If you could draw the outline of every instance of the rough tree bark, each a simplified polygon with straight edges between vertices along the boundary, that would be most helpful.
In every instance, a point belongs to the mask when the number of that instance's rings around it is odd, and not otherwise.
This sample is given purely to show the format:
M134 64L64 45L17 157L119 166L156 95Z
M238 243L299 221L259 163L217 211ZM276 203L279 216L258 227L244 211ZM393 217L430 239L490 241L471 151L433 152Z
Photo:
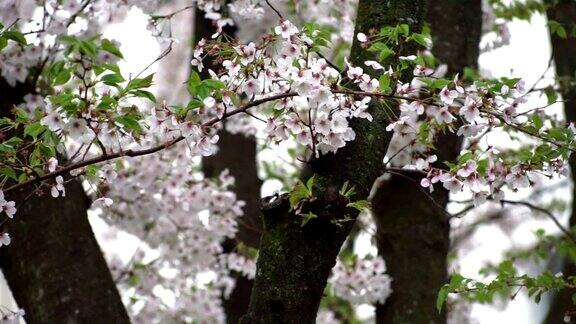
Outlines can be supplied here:
M401 175L392 175L389 180L383 182L372 200L374 216L377 224L377 243L379 252L385 259L388 273L393 278L392 285L393 292L383 305L376 305L376 323L446 323L446 312L439 313L435 306L437 293L447 279L447 255L449 248L449 221L444 210L448 200L448 192L440 186L436 186L434 193L429 196L418 188L420 175L412 173ZM460 72L466 67L477 68L482 17L481 0L454 1L450 0L429 1L427 17L432 29L433 45L432 51L439 61L448 65L448 76ZM461 146L461 139L453 133L440 134L436 141L436 153L439 163L437 167L442 167L442 161L452 161L458 156Z
M8 246L0 248L0 265L18 306L26 311L25 319L28 324L39 323L130 323L128 316L99 246L94 236L87 217L87 209L90 203L79 181L74 179L66 184L66 196L55 199L51 197L49 189L45 189L38 195L33 195L26 199L31 193L29 189L11 194L7 198L16 201L17 205L23 202L14 219L6 222L2 230L10 233L13 242ZM33 86L20 84L13 88L0 80L0 116L10 116L10 110L22 101L23 96L34 91Z
M564 103L564 109L567 122L576 122L576 74L576 35L570 35L565 39L559 37L555 34L551 33L551 38L553 58L555 63L557 77L560 81L560 90ZM550 6L547 11L548 19L556 21L563 25L569 33L576 24L576 2L573 0L559 0L557 1L549 1ZM565 289L560 291L553 297L547 317L544 322L549 324L562 323L566 312L573 312L576 308L572 301L572 296L576 291L573 289ZM576 185L573 185L572 202L571 206L572 210L569 224L572 229L576 224ZM576 265L566 258L562 273L566 276L576 276ZM576 155L572 154L570 161L570 166L573 184L576 183Z
M235 179L234 191L239 199L246 203L243 209L244 215L239 222L236 240L227 240L223 246L225 251L232 251L237 245L237 241L254 248L259 248L262 224L260 217L260 191L262 183L258 176L257 169L257 146L256 139L252 136L246 136L242 134L232 134L223 129L219 133L218 151L215 155L203 158L202 163L203 172L206 177L218 176L223 170L228 169L230 173ZM228 299L222 299L226 315L227 323L232 324L238 323L242 315L247 311L251 293L253 281L238 273L234 276L236 280L236 285ZM194 24L194 43L203 38L209 39L216 31L211 21L205 18L202 11L196 9ZM210 62L204 61L205 68L201 73L202 77L208 77L208 69L220 70ZM228 26L225 32L229 35L234 35L236 29Z
M306 204L304 212L312 211L318 216L301 227L301 217L292 213L286 195L266 199L263 206L264 230L262 237L255 282L248 313L242 318L241 323L314 323L319 304L331 269L335 264L337 255L357 216L357 212L346 207L338 192L347 181L357 189L356 199L366 199L374 181L381 174L383 158L390 140L390 133L384 130L388 123L384 109L374 102L370 108L375 121L352 120L350 124L356 133L356 139L334 154L324 155L309 164L310 173L315 175L314 194L316 201ZM400 23L408 23L412 30L420 30L427 1L401 0L359 0L356 24L356 33ZM351 52L351 62L362 66L364 61L374 58L374 52L367 52L355 38ZM345 221L345 217L350 217L353 221ZM402 56L406 50L395 49L400 51Z

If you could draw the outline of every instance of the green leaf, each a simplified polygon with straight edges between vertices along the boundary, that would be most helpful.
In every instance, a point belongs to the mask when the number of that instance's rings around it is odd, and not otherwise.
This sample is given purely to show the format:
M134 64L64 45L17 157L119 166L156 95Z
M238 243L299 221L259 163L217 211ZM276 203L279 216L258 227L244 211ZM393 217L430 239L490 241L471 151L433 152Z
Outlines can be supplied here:
M308 179L306 183L306 186L310 194L311 192L312 194L312 189L314 184L315 176L314 174L313 176Z
M311 194L307 187L301 182L299 181L289 194L289 201L292 208L293 208L298 205L301 201L310 197L311 197Z
M417 43L424 47L427 47L429 43L429 39L424 35L422 34L416 33L412 35L411 38L413 40Z
M474 158L474 154L471 152L466 152L465 154L461 155L458 159L458 164L460 164L461 165Z
M206 79L208 80L203 80L202 83L203 83L209 88L217 90L225 88L225 84L222 82L218 80L210 79Z
M565 141L567 137L566 130L562 128L553 128L548 131L549 136L556 140Z
M464 68L463 78L470 81L477 80L479 77L479 72L474 69L469 67L465 67L467 68Z
M16 108L14 111L16 116L16 121L19 122L24 123L28 122L29 119L28 114L27 112L20 108Z
M130 81L126 87L126 91L150 87L152 83L153 77L154 74L150 74L144 78L138 78L130 80Z
M405 36L408 36L409 34L409 25L407 24L399 24L397 27L399 33Z
M100 169L100 167L96 165L90 165L86 167L85 168L85 174L88 178L92 179L96 179L98 172Z
M379 79L379 83L380 87L381 90L386 93L392 90L390 86L391 80L389 75L387 74L382 74Z
M8 43L7 39L0 35L0 50L4 49L8 44Z
M45 130L45 127L38 122L27 125L24 130L24 135L28 135L33 138L36 139L37 136Z
M132 273L129 278L128 282L130 286L134 287L138 285L139 279L137 275L133 273Z
M380 61L385 61L386 59L396 53L392 50L388 48L389 49L385 49L381 51L380 50L379 57L378 55Z
M117 118L116 117L115 122L119 124L124 128L130 130L135 131L139 133L143 130L142 129L140 125L136 119L130 116L121 116Z
M526 148L525 148L518 150L518 157L520 161L528 161L532 158L533 154L531 150Z
M96 44L90 41L85 41L83 40L78 42L79 49L80 53L92 58L95 58L98 52Z
M530 119L535 127L539 130L540 129L544 126L544 123L542 119L539 115L533 114Z
M71 76L71 74L68 70L64 69L59 72L54 79L52 85L54 86L61 85L66 83L70 80Z
M13 40L23 46L27 45L27 42L24 36L21 32L17 31L6 31L1 35L7 39Z
M566 39L567 37L567 33L565 28L558 22L553 20L550 20L549 19L548 24L551 34L555 34L559 37L563 39Z
M97 107L99 109L105 110L115 106L119 103L117 101L113 96L109 95L104 95L101 99L101 100Z
M347 207L350 207L356 209L361 212L369 206L369 202L366 200L361 200L353 202L347 204Z
M0 143L0 153L5 153L12 154L16 152L14 148L11 146L4 143Z
M101 79L104 84L112 86L116 86L119 83L125 81L125 80L121 75L117 74L109 74L102 76L102 78Z
M301 215L302 217L301 227L305 226L311 219L317 218L317 215L312 212L308 212L307 214L303 214Z
M187 108L190 109L195 109L203 106L203 102L197 99L193 99L188 103Z
M195 85L195 86L201 83L202 81L199 74L194 70L192 70L189 78L187 82L188 85Z
M445 302L449 294L449 287L446 285L442 287L438 293L436 304L436 307L439 313L440 313Z
M547 98L548 104L551 104L556 102L558 98L558 95L556 91L552 86L549 86L544 89L544 94L545 94Z
M443 79L437 79L433 81L432 86L433 88L440 89L444 88L446 86L452 82L451 80Z
M121 74L120 69L118 66L119 65L107 63L105 64L100 65L101 67L116 73L117 74Z
M5 177L13 179L13 180L17 180L17 176L14 170L15 169L9 168L0 168L0 174L5 176Z
M119 49L114 43L107 39L103 39L101 43L101 47L103 50L108 52L120 58L123 58L123 56Z
M150 92L145 90L136 90L129 92L137 97L140 97L145 98L149 100L154 103L156 103L156 99L154 95Z
M480 174L485 174L488 169L488 165L489 165L488 159L482 159L477 162L477 169Z

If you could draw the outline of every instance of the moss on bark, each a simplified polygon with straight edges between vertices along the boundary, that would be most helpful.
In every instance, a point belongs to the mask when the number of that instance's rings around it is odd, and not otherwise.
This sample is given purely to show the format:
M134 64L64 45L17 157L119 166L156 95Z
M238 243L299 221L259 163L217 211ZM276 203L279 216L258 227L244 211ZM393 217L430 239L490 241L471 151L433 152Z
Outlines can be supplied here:
M242 319L241 323L314 323L321 297L329 274L336 261L336 257L357 216L357 212L346 208L338 193L346 181L355 186L357 193L355 199L366 199L374 181L381 173L383 159L390 140L390 134L384 130L388 122L384 109L375 101L369 108L374 120L370 122L366 120L352 120L350 124L356 133L356 139L334 154L327 154L311 162L308 172L315 175L314 194L318 199L308 208L319 216L301 227L301 218L291 212L287 197L283 196L264 204L264 227L256 277L248 314ZM356 24L356 33L404 22L410 24L413 30L420 30L425 8L425 1L394 0L390 1L360 0ZM351 52L351 62L360 66L365 60L374 59L374 54L361 47L359 42L355 39ZM340 223L348 217L352 220Z

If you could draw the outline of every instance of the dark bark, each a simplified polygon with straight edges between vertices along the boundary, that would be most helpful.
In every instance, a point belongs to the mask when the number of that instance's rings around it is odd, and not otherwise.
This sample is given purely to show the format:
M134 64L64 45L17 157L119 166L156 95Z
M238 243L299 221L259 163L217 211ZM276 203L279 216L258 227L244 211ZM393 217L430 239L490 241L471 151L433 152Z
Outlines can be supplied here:
M18 306L26 311L25 319L29 324L34 323L129 323L129 319L104 258L90 226L87 216L87 209L90 203L79 181L74 179L66 183L66 196L55 199L51 197L48 189L25 200L31 193L31 189L14 192L7 198L23 204L19 207L14 219L7 222L2 230L9 232L13 240L9 246L0 248L0 265ZM11 108L22 101L23 95L34 91L33 87L26 85L18 85L14 89L0 80L0 116L9 116Z
M314 195L316 200L305 205L305 211L312 211L318 216L301 227L301 217L291 211L286 195L266 202L263 209L265 226L257 266L257 272L248 314L242 318L241 323L314 323L319 305L330 271L335 264L337 255L357 216L357 212L347 207L338 192L346 181L357 189L356 199L366 199L374 181L381 174L383 158L390 140L390 133L384 130L388 122L383 108L375 100L370 108L375 121L353 120L349 123L356 133L356 139L334 154L325 155L310 163L308 172L315 175ZM356 23L356 33L400 23L409 23L412 30L419 30L423 19L426 1L392 0L360 0ZM355 39L351 51L351 62L360 66L365 60L374 59L374 53L362 48ZM344 221L347 216L352 221Z
M564 109L567 122L576 122L576 35L569 36L565 39L560 38L555 34L550 34L551 38L553 58L556 66L556 73L560 83L560 89L564 103ZM549 324L556 323L562 323L565 315L567 311L573 313L576 308L572 301L572 295L576 293L575 289L565 289L560 291L553 297L547 317L544 322ZM548 8L547 13L548 19L556 21L563 25L569 33L576 24L576 2L573 0L559 0L554 3ZM576 225L576 186L573 186L571 213L569 222L571 229ZM571 259L566 259L562 272L566 276L576 276L576 266ZM570 166L572 178L572 182L576 184L576 155L572 154L570 161Z
M229 252L235 249L238 241L246 245L255 248L259 247L262 224L260 216L260 191L262 183L258 176L257 169L257 146L256 139L252 136L246 136L242 134L232 134L223 129L219 133L218 151L215 155L203 158L202 163L203 171L206 177L218 176L223 170L228 169L230 173L235 179L234 191L239 199L246 203L243 209L244 215L240 220L235 240L229 240L223 244L225 252ZM248 279L241 274L235 272L234 277L236 281L235 287L228 299L222 299L226 315L227 323L232 324L238 323L242 315L247 311L253 284L253 280ZM202 11L196 9L194 28L194 43L203 38L209 39L216 31L210 20L206 19ZM200 75L204 77L209 77L207 72L210 68L218 70L218 67L206 61L205 68ZM228 26L225 32L229 35L234 35L235 29Z
M377 242L379 253L385 258L388 273L393 278L392 285L393 292L383 305L377 305L376 316L376 323L446 323L446 315L444 311L439 313L435 306L438 291L447 280L447 256L449 249L449 222L444 209L448 201L449 192L437 185L433 194L429 196L419 188L420 175L408 172L404 176L394 175L383 183L372 200L374 215L377 225ZM477 68L482 17L481 0L454 1L450 0L429 1L427 17L432 29L433 45L433 52L440 62L448 64L448 75L463 71L465 67ZM461 148L461 139L453 133L440 134L436 140L436 154L439 162L456 160Z

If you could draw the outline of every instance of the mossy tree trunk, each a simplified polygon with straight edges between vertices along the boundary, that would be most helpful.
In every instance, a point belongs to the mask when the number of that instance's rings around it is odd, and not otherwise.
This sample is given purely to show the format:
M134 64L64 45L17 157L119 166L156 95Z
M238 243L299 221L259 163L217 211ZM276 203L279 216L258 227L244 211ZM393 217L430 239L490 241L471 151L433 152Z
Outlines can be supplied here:
M291 212L287 196L273 197L266 200L263 207L264 231L262 236L256 276L248 313L242 318L241 323L314 323L320 302L330 271L335 264L337 255L357 216L357 212L347 207L338 192L346 181L357 189L356 199L366 199L375 179L381 175L383 159L390 140L390 133L384 130L388 122L384 108L375 100L369 109L375 120L371 122L364 120L352 120L350 124L356 133L356 139L334 154L325 155L311 162L308 171L315 176L314 193L316 200L307 205L304 212L311 211L318 215L303 227L301 217ZM412 30L420 30L427 1L389 0L359 0L355 31L367 33L372 28L377 30L384 26L408 23ZM351 52L351 62L362 66L364 61L374 59L374 54L361 47L355 38ZM397 50L404 56L406 50ZM352 221L345 221L348 216Z
M224 252L234 251L239 241L252 248L258 248L259 244L262 225L260 214L260 191L262 183L258 176L257 169L257 145L255 137L242 134L232 134L223 129L219 133L218 151L215 155L203 158L202 167L205 177L211 177L218 176L223 170L228 169L230 173L235 179L234 191L239 199L246 203L243 209L244 215L239 222L236 240L228 240L223 244ZM239 273L234 273L236 284L229 298L223 300L227 323L234 324L238 323L241 316L247 311L253 284L253 280L248 279ZM211 21L205 18L202 11L196 9L194 24L194 44L203 38L209 39L217 31ZM204 61L205 68L201 73L202 77L208 77L208 68L217 71L221 68L214 65L210 62ZM235 28L227 26L224 32L231 36L235 35Z
M573 0L559 0L555 1L549 1L550 6L547 11L548 19L558 22L568 31L568 38L561 38L551 32L551 38L553 58L555 63L557 77L560 81L560 90L564 104L564 109L567 122L571 122L576 123L576 35L571 35L570 33L576 25L576 2ZM544 322L548 324L557 323L563 323L563 319L567 311L573 314L576 307L572 301L572 295L576 293L575 289L565 289L560 291L553 297L547 317ZM573 185L570 225L572 229L576 224L576 185ZM562 272L566 276L576 276L576 266L572 260L566 259ZM576 184L576 155L572 154L570 161L570 166L573 184Z
M0 248L0 265L18 306L26 311L25 319L28 324L42 323L129 323L130 321L100 248L95 238L87 217L87 209L90 203L79 181L75 179L66 183L66 196L55 199L51 197L49 189L45 189L37 194L31 195L31 188L9 194L7 198L16 202L20 206L13 220L7 221L1 230L10 233L12 240L11 245ZM32 86L20 84L13 88L0 80L0 116L10 116L10 110L22 101L23 96L34 91Z
M377 243L379 252L386 261L388 274L393 278L392 285L393 292L383 305L377 305L376 316L376 323L415 324L446 323L446 312L439 313L435 306L437 293L447 279L447 256L449 249L449 221L444 209L448 201L449 192L437 185L433 194L429 196L418 187L422 175L411 173L401 175L392 175L390 179L382 183L372 200L374 215L377 225ZM429 1L427 21L431 26L433 42L433 53L441 62L448 64L448 77L455 73L462 72L465 67L477 68L482 17L481 0L454 1L450 0ZM451 161L457 158L461 147L461 139L452 132L438 135L435 145L439 163L436 167L441 167L443 161Z

